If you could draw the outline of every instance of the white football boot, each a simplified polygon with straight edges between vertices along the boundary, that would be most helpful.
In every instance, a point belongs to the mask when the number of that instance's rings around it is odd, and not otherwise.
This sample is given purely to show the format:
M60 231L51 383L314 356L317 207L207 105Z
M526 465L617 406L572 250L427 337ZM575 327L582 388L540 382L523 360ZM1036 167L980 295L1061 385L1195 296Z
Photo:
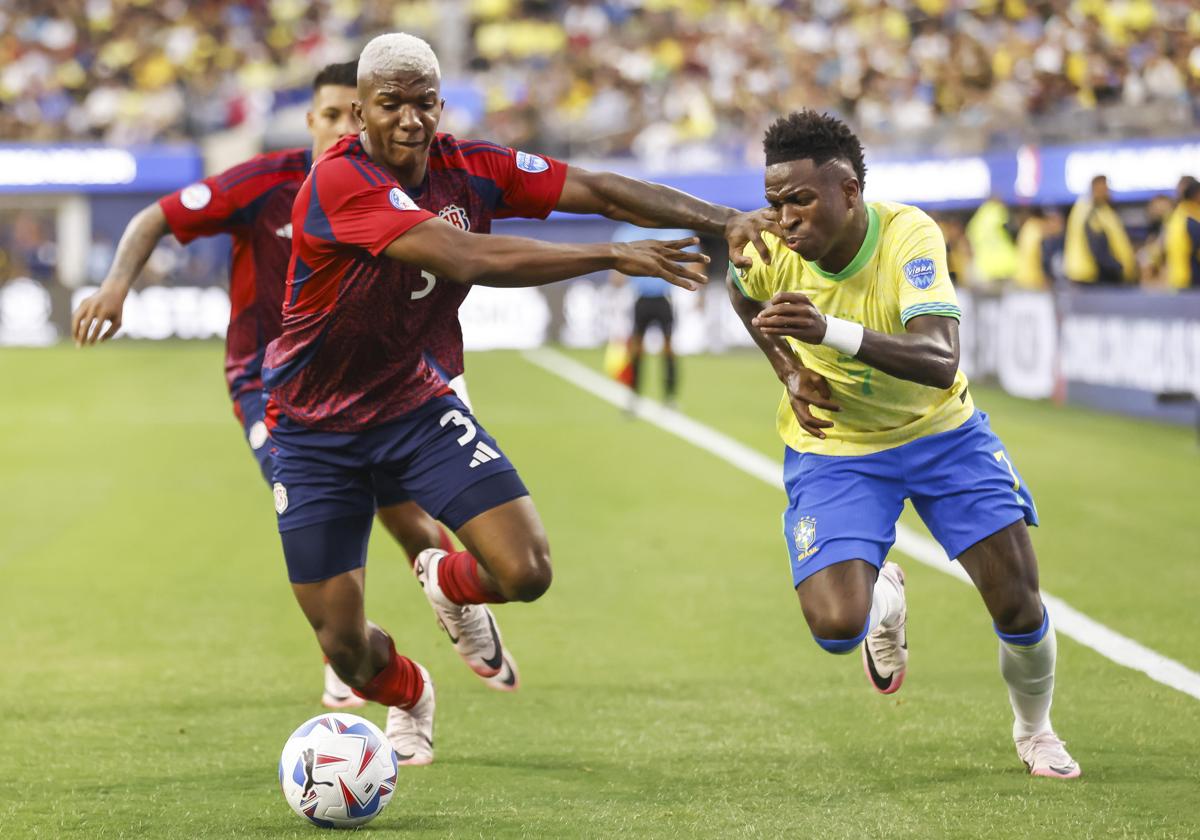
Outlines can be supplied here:
M342 710L358 708L364 706L366 701L352 692L351 688L338 677L329 663L324 664L324 689L321 699L322 706L334 710Z
M1018 755L1025 764L1032 776L1065 779L1073 779L1081 776L1081 770L1077 762L1067 753L1064 742L1051 730L1031 736L1016 739L1015 744Z
M872 629L865 638L862 651L864 669L873 687L882 694L892 694L899 690L905 678L908 658L906 635L906 610L904 574L901 568L893 562L887 562L878 574L894 585L899 593L902 604L900 618L893 627L878 626Z
M427 765L433 762L433 730L435 706L435 695L433 682L427 670L421 665L415 663L425 681L423 691L417 703L409 710L389 706L386 720L385 733L396 754L398 765Z
M449 601L438 584L438 566L447 553L443 550L430 548L420 553L415 560L413 568L439 623L460 656L475 673L495 688L491 680L504 672L505 654L500 633L490 609L485 605L459 605ZM512 687L501 690L514 690L516 683L515 665L512 669Z

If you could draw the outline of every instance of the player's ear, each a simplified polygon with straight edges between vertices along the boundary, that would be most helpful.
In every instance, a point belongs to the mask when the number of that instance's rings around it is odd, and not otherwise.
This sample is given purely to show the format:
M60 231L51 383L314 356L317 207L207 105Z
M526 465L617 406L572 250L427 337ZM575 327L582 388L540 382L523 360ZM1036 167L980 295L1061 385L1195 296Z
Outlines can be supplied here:
M843 180L842 185L843 193L848 205L852 206L856 204L861 192L861 187L856 177L851 177Z
M313 127L314 121L314 113L310 110L305 113L306 124L310 131Z
M362 111L362 102L359 100L354 100L351 104L351 110L354 117L361 130L365 127L365 122Z

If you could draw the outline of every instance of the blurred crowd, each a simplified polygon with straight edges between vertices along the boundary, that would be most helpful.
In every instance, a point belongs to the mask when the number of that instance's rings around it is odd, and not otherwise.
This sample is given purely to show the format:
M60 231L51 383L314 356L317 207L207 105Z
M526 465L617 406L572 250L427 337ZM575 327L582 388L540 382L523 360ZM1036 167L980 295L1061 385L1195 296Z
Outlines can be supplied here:
M0 138L29 140L93 140L121 144L201 136L237 126L264 124L290 91L303 90L320 65L353 57L366 39L381 31L404 30L427 37L442 56L446 77L469 82L482 94L483 106L465 129L500 142L575 156L635 155L651 162L704 166L717 161L758 162L761 132L774 115L803 106L835 111L852 121L867 142L961 151L1033 139L1161 132L1190 128L1200 101L1200 5L1194 0L607 0L451 0L416 2L388 0L10 0L0 6Z
M969 215L935 214L946 240L950 271L956 285L977 290L1077 288L1084 289L1138 286L1149 291L1200 290L1200 181L1190 176L1181 177L1174 195L1157 195L1144 205L1113 205L1107 178L1099 174L1092 180L1091 188L1068 209L1055 207L1027 207L1011 209L994 197Z

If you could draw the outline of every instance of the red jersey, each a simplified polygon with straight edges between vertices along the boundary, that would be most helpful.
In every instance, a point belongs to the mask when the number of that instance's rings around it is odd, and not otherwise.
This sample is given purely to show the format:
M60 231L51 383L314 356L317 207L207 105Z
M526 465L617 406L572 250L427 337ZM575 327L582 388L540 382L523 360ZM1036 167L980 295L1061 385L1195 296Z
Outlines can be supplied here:
M427 349L451 377L462 372L462 341L456 313L469 287L436 278L418 267L382 256L388 244L418 224L448 222L477 233L489 233L492 219L519 216L544 219L557 204L567 174L565 163L484 142L461 141L440 133L433 142L424 181L419 188L404 190L389 170L371 161L357 136L344 138L317 161L297 196L291 213L294 237L284 302L282 334L267 349L263 376L276 407L301 425L327 431L354 432L397 418L446 390L445 382L424 359Z
M245 392L262 390L261 369L266 346L280 334L283 291L291 252L291 212L294 199L311 165L311 152L306 149L294 149L262 155L168 195L159 200L170 230L183 245L195 239L227 232L233 237L230 277L231 314L227 332L225 368L228 388L235 402Z

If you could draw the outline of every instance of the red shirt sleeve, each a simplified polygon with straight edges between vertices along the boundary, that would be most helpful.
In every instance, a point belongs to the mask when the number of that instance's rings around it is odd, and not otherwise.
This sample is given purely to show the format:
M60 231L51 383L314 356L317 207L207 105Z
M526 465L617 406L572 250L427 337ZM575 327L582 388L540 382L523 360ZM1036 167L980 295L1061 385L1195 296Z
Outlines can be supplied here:
M180 243L185 244L197 238L232 232L253 222L253 212L249 209L255 200L281 183L303 177L303 162L286 153L255 156L246 162L192 184L162 198L158 202L164 213L168 226Z
M218 176L211 176L161 198L158 203L164 213L168 227L179 242L186 244L197 238L209 236L232 231L239 223L236 218L239 207L228 193L222 192L217 183Z
M385 180L381 171L343 157L321 161L314 174L316 189L309 206L304 225L305 234L336 243L361 247L377 257L396 238L422 222L437 217L432 213L422 209L393 181Z
M495 210L495 218L510 218L515 217L545 219L557 205L563 189L567 172L567 164L549 157L525 152L484 142L466 142L458 144L469 169L492 180L502 190L502 202Z

